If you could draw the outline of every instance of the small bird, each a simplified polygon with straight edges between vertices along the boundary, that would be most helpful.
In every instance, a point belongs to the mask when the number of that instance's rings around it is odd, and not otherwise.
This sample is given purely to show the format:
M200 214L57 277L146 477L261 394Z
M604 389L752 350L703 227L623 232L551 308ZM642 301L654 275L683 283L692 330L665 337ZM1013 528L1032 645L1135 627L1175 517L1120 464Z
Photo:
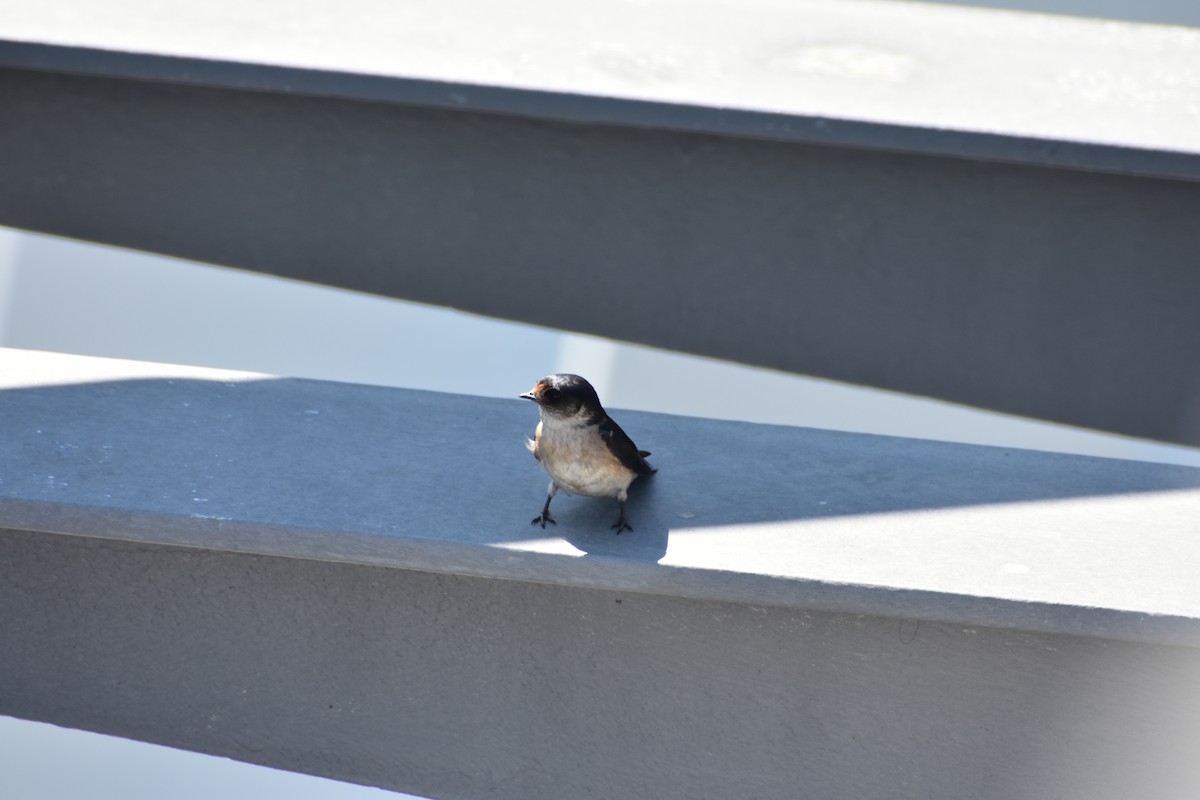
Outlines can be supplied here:
M531 521L545 528L547 523L556 524L549 511L551 501L560 489L571 494L593 497L616 497L619 503L619 518L611 527L619 534L624 530L633 530L626 517L627 490L636 477L657 472L644 460L650 453L639 449L603 408L595 390L587 380L574 374L556 374L542 378L530 391L519 396L537 403L540 409L540 418L533 440L526 440L526 446L552 478L543 511Z

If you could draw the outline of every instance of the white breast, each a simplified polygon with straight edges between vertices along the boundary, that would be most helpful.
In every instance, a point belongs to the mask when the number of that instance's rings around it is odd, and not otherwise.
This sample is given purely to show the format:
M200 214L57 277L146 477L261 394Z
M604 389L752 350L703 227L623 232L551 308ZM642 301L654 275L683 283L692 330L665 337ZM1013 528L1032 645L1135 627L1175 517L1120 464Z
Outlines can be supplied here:
M539 423L535 437L535 452L542 464L559 488L569 493L595 497L624 496L636 473L627 468L612 454L594 426L576 424L573 420L559 420L549 416Z

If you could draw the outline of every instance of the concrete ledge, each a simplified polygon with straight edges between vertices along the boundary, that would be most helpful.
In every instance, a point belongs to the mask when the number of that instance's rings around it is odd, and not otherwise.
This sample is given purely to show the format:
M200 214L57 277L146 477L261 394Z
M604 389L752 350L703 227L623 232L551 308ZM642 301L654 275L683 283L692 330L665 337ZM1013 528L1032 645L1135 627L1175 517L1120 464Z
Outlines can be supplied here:
M602 501L560 497L555 531L529 527L546 482L520 444L535 414L520 402L8 350L0 352L0 422L6 437L0 467L0 712L436 797L792 797L801 783L816 797L964 796L985 798L1193 797L1200 780L1193 756L1200 733L1200 593L1197 589L1200 469L628 412L619 420L654 455L661 472L631 495L632 535L608 532L614 508Z
M1200 781L1194 758L1200 727L1195 687L1200 676L1200 650L1185 648L679 598L100 539L0 531L0 636L0 712L437 798L730 797L795 798L798 786L815 798L973 797L1000 800L1047 796L1084 800L1193 799Z
M546 479L521 445L537 414L520 402L4 349L0 414L7 440L0 462L0 526L166 544L759 604L865 613L1138 640L1200 644L1200 590L1190 578L1200 567L1200 470L1184 467L632 412L619 418L654 455L661 474L636 484L631 505L635 536L610 535L611 503L563 497L557 530L529 526L543 498Z
M0 6L7 23L0 42L0 66L488 112L597 124L628 125L1171 177L1200 178L1200 111L1193 99L1200 80L1200 34L1191 29L896 2L816 0L800 3L701 4L683 11L668 2L615 3L602 16L540 0L521 0L500 10L461 0L418 7L362 0L302 8L275 1L246 5L223 0L199 10L184 4L125 0L100 7L75 0L50 0L37 5L6 0Z

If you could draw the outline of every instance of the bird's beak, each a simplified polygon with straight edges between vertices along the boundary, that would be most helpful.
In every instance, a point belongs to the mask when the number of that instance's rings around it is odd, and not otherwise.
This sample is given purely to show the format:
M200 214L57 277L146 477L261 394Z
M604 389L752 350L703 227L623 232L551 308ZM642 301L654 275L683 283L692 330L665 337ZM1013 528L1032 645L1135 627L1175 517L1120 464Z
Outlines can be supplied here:
M529 400L537 402L537 398L531 389L531 391L519 395L520 398Z

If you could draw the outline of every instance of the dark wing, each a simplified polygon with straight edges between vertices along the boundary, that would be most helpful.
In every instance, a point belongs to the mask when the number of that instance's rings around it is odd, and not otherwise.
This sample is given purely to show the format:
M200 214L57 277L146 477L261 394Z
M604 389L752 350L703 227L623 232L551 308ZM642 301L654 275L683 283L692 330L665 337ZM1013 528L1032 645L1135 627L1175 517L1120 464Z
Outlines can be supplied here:
M599 424L599 432L609 449L622 464L639 475L649 475L658 471L646 462L644 458L650 454L645 451L640 451L627 434L610 417L606 416Z

